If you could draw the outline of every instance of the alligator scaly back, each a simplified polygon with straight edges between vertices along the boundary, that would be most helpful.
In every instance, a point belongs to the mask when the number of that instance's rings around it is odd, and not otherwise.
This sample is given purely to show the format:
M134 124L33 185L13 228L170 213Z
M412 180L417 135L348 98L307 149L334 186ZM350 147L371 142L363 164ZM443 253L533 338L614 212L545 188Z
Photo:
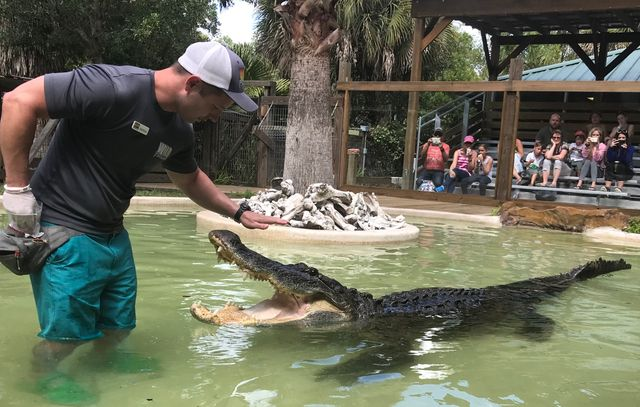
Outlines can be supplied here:
M246 247L235 233L223 230L214 230L209 233L210 242L216 247L219 258L235 264L251 278L269 282L275 290L274 296L246 309L232 304L214 313L196 303L191 308L192 315L201 321L219 324L235 323L255 325L260 324L268 325L295 321L307 324L350 321L401 315L418 315L440 317L462 317L474 314L492 315L497 318L516 315L524 320L552 324L546 317L536 313L535 305L549 296L562 292L575 282L632 267L623 260L611 261L599 259L577 267L568 272L551 276L528 279L511 283L480 288L453 288L443 287L421 288L389 294L375 299L368 293L344 286L338 281L303 263L283 264L265 257Z

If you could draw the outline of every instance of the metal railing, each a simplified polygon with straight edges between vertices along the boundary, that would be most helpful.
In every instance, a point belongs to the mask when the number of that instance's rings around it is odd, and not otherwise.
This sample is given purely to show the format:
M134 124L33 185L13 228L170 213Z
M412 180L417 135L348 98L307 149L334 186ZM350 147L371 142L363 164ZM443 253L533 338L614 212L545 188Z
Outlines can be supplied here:
M478 104L478 100L483 105L485 92L470 92L460 96L437 108L419 117L418 121L416 143L416 152L413 163L414 179L414 185L417 178L418 161L420 154L420 146L422 142L422 135L423 131L431 131L427 134L432 134L434 129L441 126L441 121L450 115L462 115L461 121L450 127L454 129L461 128L455 133L460 135L460 139L465 135L469 134L469 130L479 124L479 120L475 123L470 121L474 117L479 118L471 115L471 106ZM450 145L453 145L453 141L457 138L452 138ZM477 129L474 134L478 132Z

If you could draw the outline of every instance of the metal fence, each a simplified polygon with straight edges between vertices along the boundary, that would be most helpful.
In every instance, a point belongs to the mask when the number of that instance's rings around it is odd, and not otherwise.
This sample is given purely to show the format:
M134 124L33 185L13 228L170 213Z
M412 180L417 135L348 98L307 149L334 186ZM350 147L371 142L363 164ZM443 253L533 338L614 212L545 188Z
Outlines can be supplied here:
M287 121L288 105L282 105L270 104L266 113L257 127L271 142L271 148L268 149L267 166L267 178L270 179L282 176L284 167L285 149Z

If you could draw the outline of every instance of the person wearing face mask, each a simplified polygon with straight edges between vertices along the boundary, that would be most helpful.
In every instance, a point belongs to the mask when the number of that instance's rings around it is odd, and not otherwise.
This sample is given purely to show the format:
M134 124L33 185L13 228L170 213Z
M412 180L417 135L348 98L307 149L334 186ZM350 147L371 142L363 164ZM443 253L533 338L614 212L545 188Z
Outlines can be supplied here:
M634 176L633 163L633 158L635 151L634 147L628 143L628 133L624 130L618 130L611 141L606 154L605 177L605 185L600 189L603 191L622 192L624 182L630 179ZM616 181L616 186L611 190L612 182Z

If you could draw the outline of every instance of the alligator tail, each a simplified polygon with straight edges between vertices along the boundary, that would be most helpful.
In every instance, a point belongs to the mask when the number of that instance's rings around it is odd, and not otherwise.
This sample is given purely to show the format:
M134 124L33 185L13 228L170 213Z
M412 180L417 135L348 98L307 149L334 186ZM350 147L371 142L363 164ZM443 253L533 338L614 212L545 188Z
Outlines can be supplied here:
M586 280L605 274L617 271L631 268L631 265L626 262L622 259L618 260L605 260L600 258L596 260L586 263L585 265L579 266L574 269L569 273L574 279L581 280Z

